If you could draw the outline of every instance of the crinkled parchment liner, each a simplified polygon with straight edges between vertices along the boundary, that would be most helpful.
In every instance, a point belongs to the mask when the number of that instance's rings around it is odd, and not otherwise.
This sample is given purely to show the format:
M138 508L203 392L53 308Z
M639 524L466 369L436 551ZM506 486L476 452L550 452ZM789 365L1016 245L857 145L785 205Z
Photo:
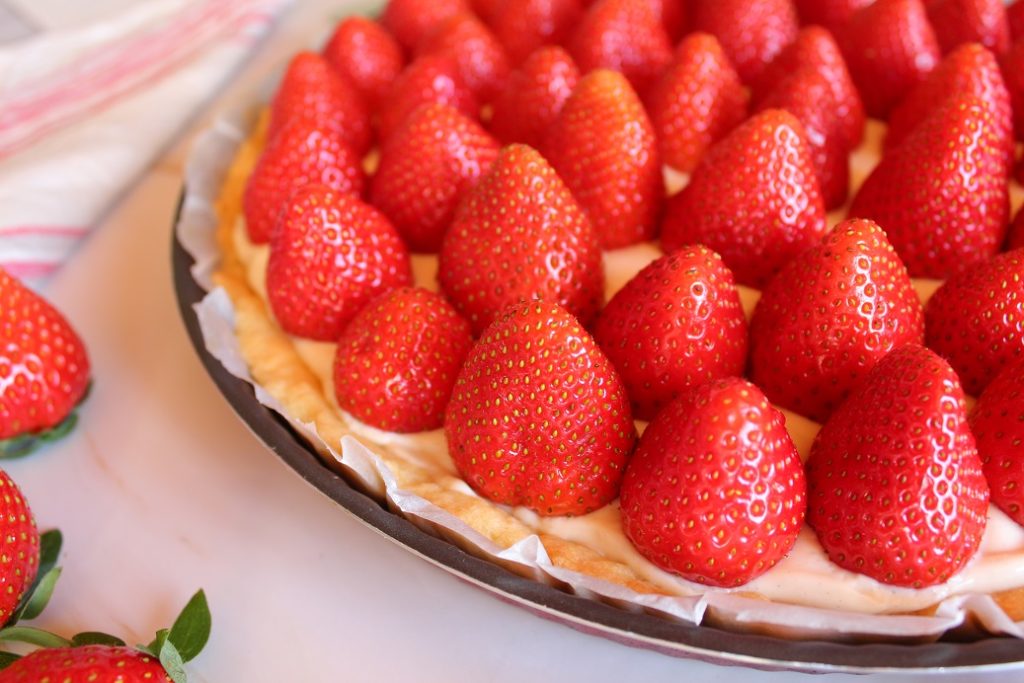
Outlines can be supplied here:
M669 595L638 577L626 566L605 560L589 549L551 537L521 532L503 535L518 540L503 548L459 517L398 484L398 478L379 454L388 448L347 434L331 443L321 437L314 425L296 420L270 392L252 379L235 334L236 308L225 290L212 284L221 258L216 236L218 220L215 204L235 155L254 124L259 107L252 104L224 114L197 138L186 170L186 192L176 230L180 242L194 258L193 278L210 293L195 307L208 351L233 375L254 385L256 398L264 405L282 415L317 448L326 463L426 532L443 537L459 547L517 573L587 598L599 600L633 612L644 612L689 623L711 623L735 630L765 633L782 637L856 641L933 641L948 630L981 631L1024 637L1024 622L1014 622L989 595L967 595L950 597L931 609L911 614L871 615L777 603L736 592L715 590L692 596ZM565 567L583 568L606 577L600 578ZM551 544L558 549L552 562ZM266 100L253 96L251 103Z

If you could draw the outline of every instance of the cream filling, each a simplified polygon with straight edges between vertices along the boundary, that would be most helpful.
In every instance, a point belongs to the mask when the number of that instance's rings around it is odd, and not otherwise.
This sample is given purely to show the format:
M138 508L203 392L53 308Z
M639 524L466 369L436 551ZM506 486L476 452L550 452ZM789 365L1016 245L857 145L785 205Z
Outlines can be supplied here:
M736 590L760 595L777 602L864 613L908 612L928 607L952 595L999 592L1024 585L1024 530L994 506L989 507L987 525L979 551L963 570L942 585L919 590L887 586L868 577L842 569L829 561L812 530L804 526L791 553L771 570ZM618 500L609 505L586 516L544 518L523 507L508 510L533 530L577 542L632 568L639 576L674 594L691 595L704 593L708 589L661 570L641 556L622 532ZM360 423L337 406L332 369L336 344L292 338L300 357L320 380L325 396L348 422L354 434L437 474L438 483L455 487L462 493L474 493L460 478L448 452L443 430L412 434L387 433ZM607 299L644 267L661 255L658 245L647 243L604 253ZM242 216L238 217L234 232L235 249L246 267L249 285L266 302L266 269L270 248L250 243ZM851 198L879 158L884 125L871 121L862 146L851 156ZM804 460L821 425L799 415L783 410L787 429ZM413 255L413 269L415 284L437 292L437 257L432 255ZM758 290L738 285L741 301L748 318L761 295ZM942 282L933 280L913 280L919 298L924 304ZM666 185L671 192L682 188L689 178L666 168ZM835 225L846 215L845 207L829 214L829 225ZM1020 191L1014 195L1014 205L1020 205ZM646 424L636 423L641 432Z

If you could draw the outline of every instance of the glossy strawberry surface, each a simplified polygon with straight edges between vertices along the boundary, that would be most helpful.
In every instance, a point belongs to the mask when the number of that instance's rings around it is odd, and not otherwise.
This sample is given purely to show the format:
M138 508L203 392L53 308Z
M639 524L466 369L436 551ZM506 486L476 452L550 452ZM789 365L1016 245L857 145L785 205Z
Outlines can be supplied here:
M528 57L510 76L506 86L493 103L493 115L489 126L492 133L504 144L523 143L539 150L543 149L545 137L580 79L579 71L571 56L562 48L557 46L547 46L539 49Z
M90 380L90 362L83 342L62 314L44 299L0 268L0 441L54 428L64 421L84 397Z
M612 249L651 239L656 232L664 191L660 159L653 127L640 101L626 79L619 73L602 69L586 74L566 102L550 133L544 153L588 215L604 248Z
M362 196L366 181L361 160L350 147L331 131L323 129L318 122L306 119L295 119L266 145L246 184L242 206L249 238L253 243L262 244L269 241L282 209L294 190L309 183L320 183L336 191Z
M322 341L336 341L346 325L364 305L378 295L397 287L411 284L411 270L408 252L397 232L382 214L356 197L312 183L301 188L292 195L280 217L280 222L271 239L266 284L270 306L279 324L289 334Z
M363 422L379 429L401 433L431 430L442 426L446 407L458 373L472 343L470 326L441 296L421 288L403 287L381 295L366 305L345 328L338 342L333 369L334 387L339 406Z
M412 51L422 39L446 19L471 9L466 0L389 0L381 16L381 22L407 51Z
M989 495L973 437L968 426L964 395L954 371L938 355L914 343L895 350L876 364L864 381L834 413L816 438L807 465L808 489L807 519L833 564L890 585L918 588L944 583L975 555L985 528Z
M417 109L428 104L445 104L457 110L469 118L477 119L479 115L479 102L463 78L457 62L448 54L429 54L416 59L396 79L377 112L377 123L380 140L385 143L394 131Z
M1016 249L975 265L969 269L952 277L937 290L926 306L926 337L928 346L947 359L957 372L967 392L973 395L979 394L1003 368L1024 358L1024 249Z
M824 27L833 33L842 29L856 11L872 3L875 0L793 0L803 25Z
M928 18L933 27L941 49L945 54L964 44L977 42L997 54L1005 53L1010 44L1010 30L1004 0L929 0L927 7Z
M363 17L353 16L340 21L323 49L323 55L335 70L347 79L356 88L371 107L375 107L386 94L395 79L404 67L404 56L401 47L390 33L377 22Z
M686 245L702 244L718 252L741 284L760 287L789 260L816 242L826 230L824 205L803 128L793 115L781 110L767 110L750 118L717 143L706 153L687 187L669 201L662 232L662 247L669 252Z
M743 374L747 356L747 324L731 273L716 253L697 244L663 256L642 270L615 294L601 313L594 327L594 337L623 379L638 418L650 420L664 406L689 387L714 379Z
M493 33L472 13L461 13L443 21L417 45L417 54L442 54L450 56L458 67L463 81L480 102L488 102L503 89L510 70L509 60L503 47Z
M963 94L935 111L898 146L888 152L864 183L854 199L848 214L852 217L870 218L882 226L912 276L942 279L993 256L1002 244L1009 219L1008 175L1004 143L990 105L969 94Z
M382 149L379 168L373 178L371 191L372 203L386 215L397 229L410 249L417 252L437 252L460 200L488 171L498 154L499 144L479 124L449 106L431 103L416 110L388 139Z
M6 624L12 617L26 591L36 579L40 558L40 536L27 501L18 487L5 471L0 470L0 564L0 624Z
M754 82L769 63L796 38L799 29L797 14L790 0L692 0L693 25L696 30L706 32L716 36L743 81L749 83Z
M747 95L739 78L717 40L708 33L693 33L686 37L677 48L673 61L653 87L647 98L647 105L658 140L662 162L687 174L693 170L708 147L745 119L747 112Z
M492 169L466 198L444 239L440 254L439 281L443 291L459 312L470 321L475 334L480 334L505 307L521 300L538 298L559 303L587 326L603 302L603 271L600 246L587 216L551 166L534 149L521 145L513 145L503 149Z
M555 303L534 301L510 306L488 327L469 355L459 375L444 421L451 456L462 478L481 495L497 503L524 506L543 516L581 515L603 507L618 495L620 481L636 437L626 392L611 365L590 336L571 314Z
M304 120L308 123L331 133L344 142L358 155L368 150L372 142L372 135L369 110L358 91L343 76L339 75L321 55L311 52L300 52L291 60L271 105L267 137L272 139L295 119Z
M1024 40L1018 40L1001 59L1000 63L1004 79L1011 98L1016 140L1024 140Z
M580 0L500 0L491 25L499 40L504 46L512 65L519 65L534 52L545 46L564 45L577 27L584 13L584 7Z
M39 649L18 660L0 672L0 683L41 683L45 682L76 683L171 683L171 679L157 659L131 648L100 645L89 645L80 647Z
M624 532L639 551L656 565L696 583L728 587L743 585L777 564L792 549L803 522L806 503L806 485L802 464L785 426L784 416L770 405L759 389L748 381L733 377L691 388L656 415L643 434L623 479L620 503Z
M925 316L907 272L880 227L870 221L851 219L837 226L817 244L791 261L765 286L751 322L751 378L776 404L822 423L884 355L906 343L923 343Z
M986 388L982 393L970 417L970 424L975 437L984 473L991 490L991 500L1018 524L1024 525L1024 500L1021 496L1021 491L1024 486L1024 360L1005 367Z

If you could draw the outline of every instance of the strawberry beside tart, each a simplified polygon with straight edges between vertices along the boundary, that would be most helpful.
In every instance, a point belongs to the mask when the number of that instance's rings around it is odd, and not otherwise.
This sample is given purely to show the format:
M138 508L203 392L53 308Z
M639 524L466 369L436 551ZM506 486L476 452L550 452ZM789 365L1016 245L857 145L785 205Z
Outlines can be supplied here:
M1010 216L1010 94L986 48L970 43L942 60L924 8L915 0L886 0L836 13L834 30L796 27L797 9L786 0L760 3L743 21L763 21L742 40L722 34L736 3L698 3L701 33L687 32L673 58L660 2L597 0L565 43L521 55L501 41L506 31L454 2L435 18L402 16L415 3L392 2L381 26L339 27L324 59L310 52L296 57L268 112L239 149L218 195L219 285L231 301L237 346L253 378L295 424L310 426L325 459L409 516L428 513L434 531L518 571L681 619L818 637L934 637L968 619L992 631L1023 635L1024 537L1013 492L1024 449L1002 413L1014 411L1011 367L1024 362L1024 255L1002 250ZM355 39L346 53L336 46L355 28L374 35L375 52L362 64ZM882 144L884 124L863 122L864 100L869 114L899 117L903 139ZM975 396L994 383L984 415L972 416L964 389ZM397 73L388 30L412 61ZM902 69L877 79L878 58ZM653 34L634 51L629 36ZM874 41L892 51L858 52Z

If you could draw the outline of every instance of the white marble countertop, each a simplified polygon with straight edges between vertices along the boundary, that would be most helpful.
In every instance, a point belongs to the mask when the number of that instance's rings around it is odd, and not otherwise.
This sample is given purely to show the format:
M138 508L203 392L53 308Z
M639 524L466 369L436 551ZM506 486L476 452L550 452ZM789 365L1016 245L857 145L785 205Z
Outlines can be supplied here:
M427 681L729 681L738 677L758 683L804 680L800 674L761 673L680 660L582 634L501 602L431 566L370 530L302 481L246 430L210 381L187 340L174 300L169 258L170 228L189 142L217 106L258 83L291 52L316 40L344 10L345 2L304 2L283 21L233 85L218 97L164 157L124 197L68 265L49 282L44 292L70 317L90 348L96 384L74 435L28 459L5 465L29 498L41 528L60 527L65 534L64 573L48 611L38 623L62 633L101 628L141 643L170 621L196 587L206 588L214 618L214 632L207 650L189 666L191 680L212 682ZM909 682L923 677L875 677ZM834 675L829 681L866 679Z

